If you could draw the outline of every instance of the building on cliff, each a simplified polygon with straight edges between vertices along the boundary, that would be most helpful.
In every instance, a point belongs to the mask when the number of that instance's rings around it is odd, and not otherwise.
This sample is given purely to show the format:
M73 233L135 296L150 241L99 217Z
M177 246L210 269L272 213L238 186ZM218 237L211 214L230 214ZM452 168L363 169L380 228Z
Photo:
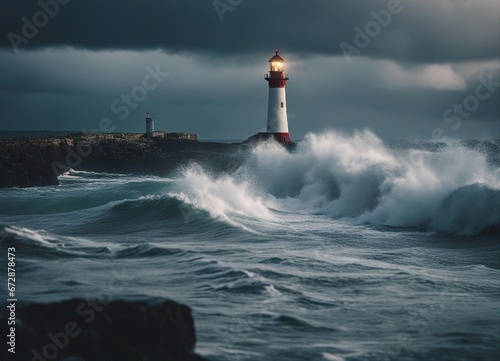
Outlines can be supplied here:
M197 140L197 135L192 133L176 132L170 133L163 131L154 131L154 120L151 115L148 111L145 119L146 123L146 131L144 136L150 138L168 139L189 140Z
M145 119L146 125L146 130L145 135L149 137L156 138L165 138L165 132L161 131L155 131L154 128L154 120L151 116L149 112L147 112L147 115Z
M165 134L167 134L163 131L155 131L154 128L154 120L151 116L149 111L148 111L145 119L146 125L146 129L145 136L153 138L166 138Z
M146 133L148 136L152 136L154 132L154 119L151 117L149 112L147 112L147 115L145 120L146 122Z

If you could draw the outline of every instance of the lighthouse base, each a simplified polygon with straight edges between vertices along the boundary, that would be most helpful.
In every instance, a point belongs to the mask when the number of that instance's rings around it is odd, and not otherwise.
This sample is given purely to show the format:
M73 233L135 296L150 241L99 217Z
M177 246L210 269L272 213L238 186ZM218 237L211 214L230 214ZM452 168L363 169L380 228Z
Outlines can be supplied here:
M287 131L286 133L269 133L273 135L274 139L280 143L285 144L290 143L290 135Z
M282 144L287 144L291 143L290 136L289 132L278 133L264 132L260 132L247 139L249 140L247 141L265 141L271 139L273 139Z

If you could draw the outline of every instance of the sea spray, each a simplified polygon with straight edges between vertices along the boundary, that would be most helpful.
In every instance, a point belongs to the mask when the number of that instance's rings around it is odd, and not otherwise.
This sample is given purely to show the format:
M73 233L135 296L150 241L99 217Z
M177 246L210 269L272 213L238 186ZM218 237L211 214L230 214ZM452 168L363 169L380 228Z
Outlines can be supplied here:
M193 165L185 170L174 187L175 190L168 193L168 195L194 207L206 211L213 217L227 222L233 225L252 231L251 227L246 226L236 219L243 217L244 218L258 218L271 219L272 216L269 210L262 202L260 198L253 195L248 184L244 182L237 183L228 175L223 175L217 178L211 177L207 174L197 165Z
M333 132L307 136L292 153L275 143L265 143L235 155L235 166L226 167L227 159L211 158L207 167L191 166L171 178L72 171L60 179L60 186L0 190L0 242L5 250L14 246L19 251L18 276L19 293L24 304L57 302L73 298L96 299L107 292L113 273L129 275L130 286L113 295L117 300L153 303L169 298L192 306L198 341L197 351L212 360L312 360L328 358L371 359L400 351L408 359L497 360L500 341L498 329L500 249L498 241L499 171L498 141L440 142L384 142L366 130L349 136Z
M449 141L438 146L433 141L417 148L408 141L405 147L389 147L370 131L364 130L349 136L331 132L318 135L309 133L292 154L274 142L263 143L254 148L244 161L242 166L231 174L209 175L198 167L187 170L179 183L180 191L187 202L192 203L218 217L227 217L229 213L269 219L274 211L322 214L337 218L349 217L356 223L413 228L465 235L475 234L500 227L500 172L497 166L488 161L488 155L476 149L471 149L456 141Z

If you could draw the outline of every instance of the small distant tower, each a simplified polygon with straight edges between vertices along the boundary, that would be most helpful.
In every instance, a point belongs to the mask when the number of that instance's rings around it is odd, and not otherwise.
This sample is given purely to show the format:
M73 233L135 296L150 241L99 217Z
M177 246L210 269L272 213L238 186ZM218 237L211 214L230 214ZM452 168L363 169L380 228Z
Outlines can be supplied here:
M147 115L145 119L146 123L146 134L152 136L154 132L154 119L152 118L151 117L149 112L147 112Z
M269 84L268 110L267 121L267 133L272 133L276 140L281 143L290 143L290 136L288 126L285 88L287 79L289 79L288 74L284 74L284 59L278 55L278 49L275 54L269 61L269 74L265 74L265 79Z

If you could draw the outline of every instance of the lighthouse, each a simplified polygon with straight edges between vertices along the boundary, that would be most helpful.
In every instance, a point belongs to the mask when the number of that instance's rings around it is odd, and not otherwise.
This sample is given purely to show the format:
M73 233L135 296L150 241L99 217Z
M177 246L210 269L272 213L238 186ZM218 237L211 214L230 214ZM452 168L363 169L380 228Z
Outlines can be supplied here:
M152 136L154 132L154 119L152 118L151 117L149 112L147 112L147 115L145 119L146 123L146 134L150 136Z
M289 79L288 74L284 74L284 59L278 55L278 50L276 50L275 54L269 61L269 73L264 76L269 85L268 107L267 122L267 133L272 134L277 141L281 143L290 143L290 137L288 125L285 88L287 80Z

